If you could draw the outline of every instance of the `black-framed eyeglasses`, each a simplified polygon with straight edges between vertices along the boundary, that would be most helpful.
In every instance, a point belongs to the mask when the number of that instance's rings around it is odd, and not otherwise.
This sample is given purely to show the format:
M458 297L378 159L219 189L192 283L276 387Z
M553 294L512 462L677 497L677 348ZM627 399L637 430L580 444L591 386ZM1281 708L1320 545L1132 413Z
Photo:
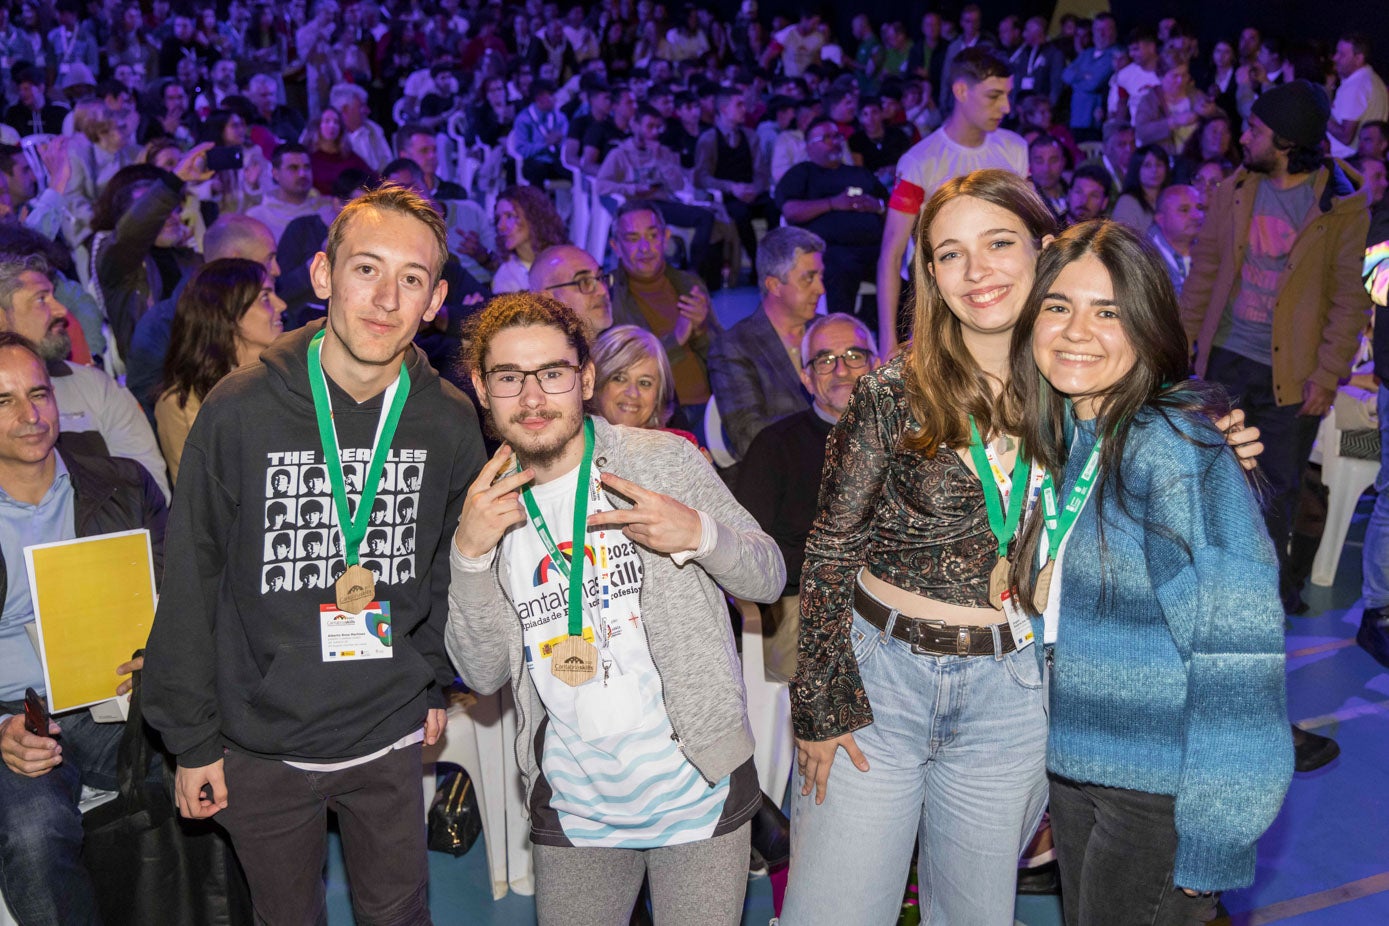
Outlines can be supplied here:
M823 351L813 357L806 363L806 367L813 367L817 373L824 374L832 373L841 360L846 369L855 370L864 368L873 356L871 352L865 349L856 347L847 349L838 354L827 351Z
M573 390L578 380L579 367L567 364L561 364L534 370L506 369L488 371L483 377L489 395L496 398L515 397L522 392L527 377L534 377L544 393L554 395L567 393Z
M572 286L577 287L582 295L591 295L597 292L599 284L608 289L612 287L614 280L614 274L610 272L604 272L596 275L585 273L570 281L556 284L546 287L546 291Z

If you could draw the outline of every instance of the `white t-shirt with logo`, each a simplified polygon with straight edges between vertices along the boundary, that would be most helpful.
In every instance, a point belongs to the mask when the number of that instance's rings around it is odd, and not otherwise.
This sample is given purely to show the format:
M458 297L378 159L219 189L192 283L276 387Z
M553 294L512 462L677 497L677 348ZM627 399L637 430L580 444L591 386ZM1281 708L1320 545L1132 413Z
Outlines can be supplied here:
M584 549L584 636L599 649L599 665L595 679L573 688L551 673L552 649L568 637L568 584L535 528L529 522L506 535L501 546L510 568L510 594L522 621L525 664L547 713L542 744L537 744L538 762L552 812L537 816L557 819L565 840L575 846L651 848L711 838L723 812L730 788L727 776L711 788L680 750L664 706L661 681L649 649L641 611L642 564L635 544L618 530L590 531ZM603 684L605 671L610 680L631 676L640 703L639 722L626 732L585 740L580 731L578 699L586 687ZM563 477L530 490L561 555L569 555L578 467ZM597 483L595 470L588 506L590 513L613 509Z

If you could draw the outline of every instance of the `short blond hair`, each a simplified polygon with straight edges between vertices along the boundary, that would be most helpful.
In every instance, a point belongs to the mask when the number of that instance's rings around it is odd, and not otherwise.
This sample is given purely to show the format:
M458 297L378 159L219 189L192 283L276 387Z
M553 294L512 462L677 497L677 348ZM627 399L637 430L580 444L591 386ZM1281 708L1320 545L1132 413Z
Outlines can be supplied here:
M446 227L442 217L430 202L411 190L394 183L385 183L375 189L349 202L341 211L329 230L326 253L330 269L334 265L336 255L351 221L360 213L369 209L395 213L417 219L432 232L438 246L438 253L431 283L440 281L449 254Z

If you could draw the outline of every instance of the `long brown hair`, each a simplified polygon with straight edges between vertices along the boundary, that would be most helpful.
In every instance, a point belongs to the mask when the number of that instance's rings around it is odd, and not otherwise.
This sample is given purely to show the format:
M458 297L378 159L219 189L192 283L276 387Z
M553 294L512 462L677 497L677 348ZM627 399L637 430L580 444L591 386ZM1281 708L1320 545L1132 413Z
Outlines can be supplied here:
M218 382L235 368L237 360L237 342L240 322L266 283L267 271L263 265L243 258L220 258L203 265L188 282L179 298L172 326L160 393L172 392L180 408L186 407L189 397L204 398Z
M960 323L946 303L929 268L934 258L929 229L943 207L961 197L973 197L1011 212L1020 219L1038 248L1042 239L1056 230L1053 214L1029 183L1010 171L987 168L951 180L938 189L919 214L915 230L916 246L912 264L915 303L911 342L904 360L905 389L910 411L918 428L902 435L903 447L931 456L941 444L959 449L969 442L968 416L973 416L982 434L1019 431L1020 417L1006 389L997 401L989 377L977 364L964 343Z
M1148 242L1125 225L1108 220L1092 220L1069 228L1046 248L1039 259L1035 281L1012 335L1009 364L1014 374L1008 387L1022 413L1021 442L1036 464L1046 467L1059 490L1067 460L1067 397L1055 391L1039 371L1033 351L1033 332L1043 305L1063 269L1088 255L1095 255L1110 276L1121 327L1135 354L1135 365L1103 397L1095 424L1097 433L1103 435L1093 504L1102 512L1105 494L1113 491L1122 511L1129 513L1122 467L1127 439L1137 416L1146 408L1154 411L1185 439L1201 443L1200 438L1188 437L1178 423L1182 418L1200 416L1208 423L1229 409L1220 389L1188 378L1188 346L1179 316L1178 298L1160 257ZM1012 566L1012 580L1026 609L1036 614L1032 601L1042 518L1034 516L1028 522ZM1211 428L1210 446L1224 446ZM1144 528L1163 532L1166 526L1147 523ZM1104 553L1102 517L1099 543Z

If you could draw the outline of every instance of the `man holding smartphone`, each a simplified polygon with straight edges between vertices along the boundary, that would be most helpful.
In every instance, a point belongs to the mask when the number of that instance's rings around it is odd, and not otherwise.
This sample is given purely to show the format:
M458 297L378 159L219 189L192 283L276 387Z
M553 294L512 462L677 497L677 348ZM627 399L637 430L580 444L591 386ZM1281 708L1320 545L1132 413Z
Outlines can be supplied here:
M861 283L874 281L884 226L887 191L870 169L843 162L842 138L835 123L826 116L812 120L805 133L807 160L790 167L775 188L775 200L788 224L803 227L825 240L824 279L827 311L852 313L875 331L877 319L876 305L860 313L857 294Z
M44 671L26 630L35 616L25 569L24 546L142 528L150 530L156 580L162 573L165 507L163 494L147 471L133 460L81 454L57 447L59 413L45 363L32 344L18 334L0 331L0 587L5 590L0 622L0 834L0 888L3 898L23 926L81 926L100 922L91 882L81 860L83 833L77 799L83 785L115 790L117 750L125 725L97 723L83 710L51 720L36 734L25 729L25 689L44 690ZM34 274L18 260L0 260L0 287ZM113 668L113 694L130 689L128 680L115 687L116 677L141 668L138 659Z

